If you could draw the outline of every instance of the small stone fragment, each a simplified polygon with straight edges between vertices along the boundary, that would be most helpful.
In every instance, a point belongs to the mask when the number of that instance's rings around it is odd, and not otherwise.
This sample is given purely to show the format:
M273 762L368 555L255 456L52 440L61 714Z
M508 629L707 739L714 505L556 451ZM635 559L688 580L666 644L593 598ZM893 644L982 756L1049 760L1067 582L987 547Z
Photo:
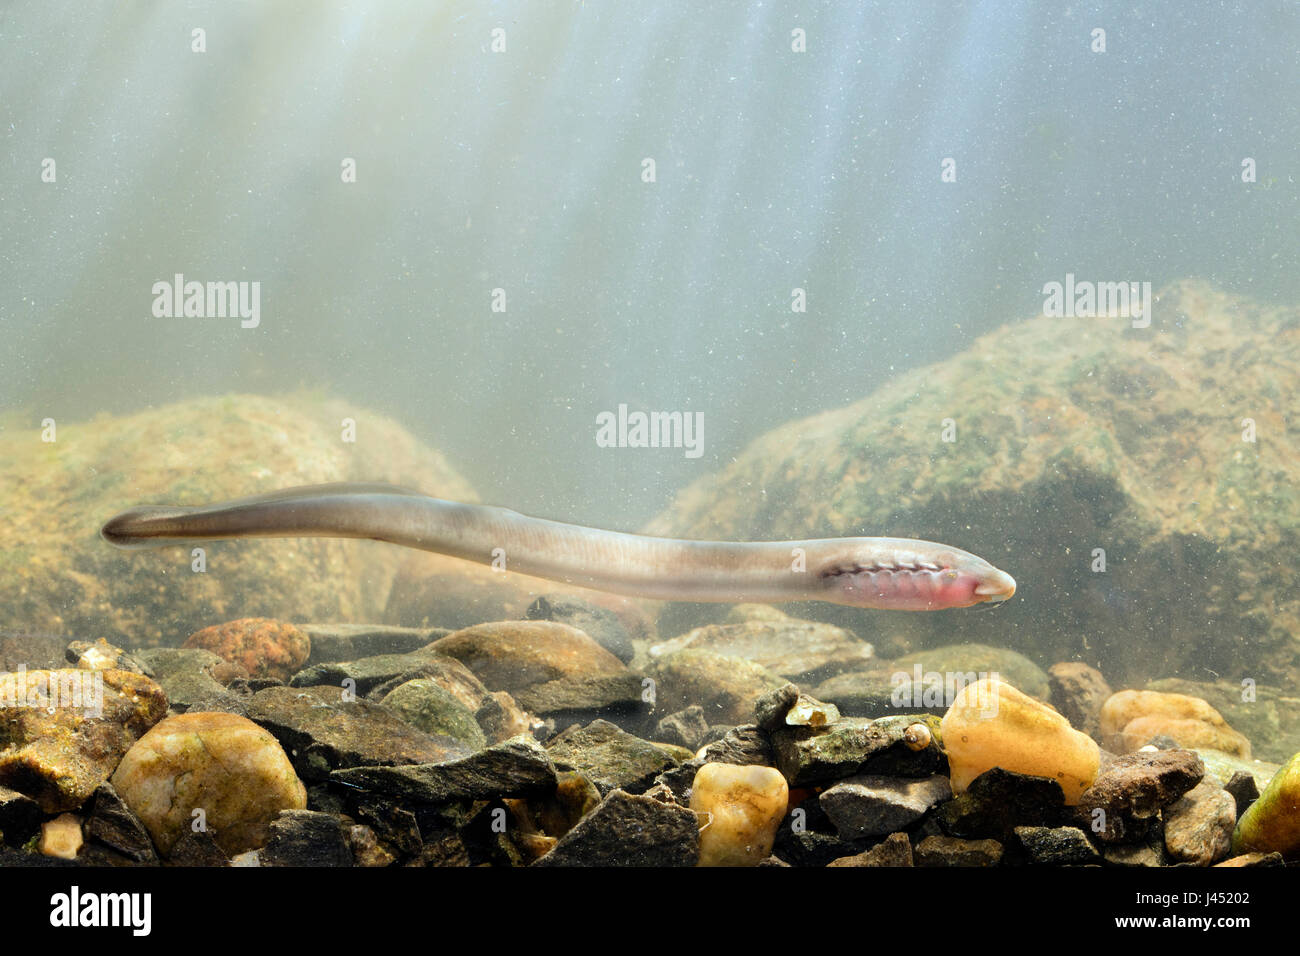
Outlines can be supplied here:
M40 828L44 815L36 801L22 793L0 786L0 836L5 844L12 847L22 847Z
M698 816L687 808L618 790L614 790L589 814L562 838L552 850L536 862L534 866L591 866L636 867L695 866L699 857Z
M907 835L903 833L894 833L872 848L859 854L834 860L827 865L831 867L909 867L914 865L914 854Z
M604 794L616 789L636 793L644 791L652 785L656 776L677 765L677 761L662 749L625 731L608 721L597 720L583 728L573 727L557 735L545 744L546 749L558 769L578 771L592 781Z
M821 793L819 802L842 838L851 840L883 835L902 830L918 820L937 805L951 798L952 792L946 775L937 774L927 778L915 779L869 775L859 775L842 780Z
M68 661L80 669L95 670L105 670L116 669L149 676L141 665L129 654L101 638L94 642L82 641L73 641L68 645L66 653Z
M1158 812L1176 801L1200 782L1204 775L1204 767L1196 753L1184 750L1133 753L1115 757L1108 756L1094 784L1082 795L1074 812L1079 825L1087 827L1100 841L1108 843L1129 842L1144 838L1158 821Z
M158 858L148 832L142 823L121 798L110 783L105 782L95 791L91 812L84 829L88 841L102 845L134 862L157 864Z
M969 684L958 692L941 725L943 744L948 756L954 793L963 792L978 775L993 767L1055 780L1061 786L1067 805L1077 804L1083 792L1096 778L1100 761L1099 747L1090 737L1072 729L1066 719L1046 705L1000 680L985 679Z
M1103 859L1082 830L1076 827L1046 827L1020 826L1013 831L1031 863L1049 865L1075 865L1098 864Z
M243 717L222 713L197 712L166 718L140 739L123 758L112 779L114 789L146 827L160 853L167 856L181 837L190 831L200 809L203 826L228 856L260 845L266 840L268 823L283 809L305 809L306 793L281 746L269 733Z
M964 867L993 866L999 863L1003 854L1002 844L992 839L971 840L939 835L925 837L914 849L914 862L916 866L953 866Z
M1275 852L1268 853L1252 852L1232 857L1214 866L1221 867L1245 867L1268 866L1284 866L1285 864L1282 854Z
M304 809L285 809L269 824L269 839L258 852L260 866L306 866L313 867L352 866L354 861L350 845L348 829L340 819L332 814L309 811Z
M786 813L789 792L785 779L776 769L759 766L742 766L714 762L703 765L696 774L691 793L690 808L705 817L699 837L699 866L754 866L770 855L777 830Z
M1227 856L1230 850L1232 833L1236 824L1237 817L1234 798L1215 784L1203 781L1163 811L1165 846L1171 859L1199 866L1207 866Z
M204 628L194 633L184 642L183 647L209 650L229 662L241 665L255 678L271 678L285 682L306 663L310 654L310 639L302 630L287 622L266 618L244 618Z
M655 738L664 742L677 744L696 751L709 740L710 729L704 717L703 709L698 705L692 706L662 718L656 725Z
M68 860L75 860L83 844L83 838L80 819L71 813L64 813L43 824L39 850L43 855Z
M1049 691L1049 702L1068 720L1072 727L1094 738L1099 734L1101 708L1113 692L1100 671L1082 662L1073 661L1054 664L1048 669Z

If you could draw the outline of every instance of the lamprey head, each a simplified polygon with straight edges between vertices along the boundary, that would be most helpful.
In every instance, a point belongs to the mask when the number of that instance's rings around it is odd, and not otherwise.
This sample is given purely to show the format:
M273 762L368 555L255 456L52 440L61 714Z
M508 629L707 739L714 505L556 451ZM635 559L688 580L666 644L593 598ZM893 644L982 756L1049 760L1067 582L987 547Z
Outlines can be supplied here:
M891 610L926 611L1003 602L1015 594L1016 584L1012 577L976 555L945 545L912 539L873 539L871 545L845 551L825 562L819 572L827 600L851 606Z

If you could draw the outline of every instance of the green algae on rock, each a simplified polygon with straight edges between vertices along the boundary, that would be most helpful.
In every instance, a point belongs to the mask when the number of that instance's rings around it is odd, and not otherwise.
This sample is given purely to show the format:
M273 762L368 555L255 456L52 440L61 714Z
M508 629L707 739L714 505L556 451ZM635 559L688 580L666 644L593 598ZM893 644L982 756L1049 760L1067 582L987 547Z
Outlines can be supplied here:
M0 784L33 797L47 814L78 808L104 782L137 739L165 716L169 704L161 688L147 677L123 670L59 669L0 674Z
M99 527L122 508L143 503L200 504L245 496L292 485L355 480L384 480L461 501L477 501L472 489L443 459L392 421L346 403L300 395L272 397L233 395L199 398L120 417L102 416L85 423L59 421L58 440L31 454L31 433L0 431L0 483L6 520L0 523L0 606L33 629L102 636L129 647L151 646L237 615L305 619L377 619L402 556L400 550L369 541L327 539L209 542L204 545L206 573L194 573L191 550L119 551L100 540ZM356 444L340 443L337 422L348 416L359 421Z
M753 441L730 465L693 483L644 531L651 534L712 539L797 538L847 534L890 534L945 541L982 555L1018 579L1015 604L999 614L916 614L899 623L921 646L958 641L1011 645L1043 662L1075 659L1083 650L1114 681L1146 680L1155 674L1243 673L1294 687L1300 674L1300 563L1278 560L1300 541L1300 461L1285 440L1293 392L1282 383L1300 380L1300 322L1296 308L1263 307L1195 280L1162 288L1152 304L1151 326L1140 331L1118 316L1074 322L1043 316L1009 324L944 362L899 374L855 404L778 427ZM861 617L850 610L819 606L803 613L850 626ZM1243 442L1235 408L1255 419L1260 441ZM945 443L939 423L955 420L959 440ZM1092 549L1105 546L1106 572L1094 572ZM679 627L687 609L672 609Z
M1238 822L1232 838L1232 852L1239 855L1248 852L1279 852L1288 861L1300 860L1300 753L1297 753L1275 774L1259 797L1246 811Z
M169 717L156 725L130 749L112 776L112 786L148 830L159 852L167 857L182 834L190 832L196 821L194 811L201 810L203 825L224 853L230 856L261 845L267 839L270 822L284 809L306 809L306 791L276 738L249 720L234 714L200 712Z

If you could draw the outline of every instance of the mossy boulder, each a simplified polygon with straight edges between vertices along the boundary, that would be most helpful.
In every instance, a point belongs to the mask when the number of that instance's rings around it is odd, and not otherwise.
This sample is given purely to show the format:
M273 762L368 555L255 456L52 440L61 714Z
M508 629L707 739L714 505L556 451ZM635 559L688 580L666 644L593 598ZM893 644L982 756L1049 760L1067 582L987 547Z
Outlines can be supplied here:
M991 332L951 359L896 376L855 404L784 425L761 436L724 468L691 484L645 531L661 535L734 540L889 534L941 541L975 552L1017 578L1016 599L995 613L873 614L877 628L906 631L916 646L975 642L1013 647L1044 665L1083 657L1121 685L1173 673L1198 680L1213 674L1300 683L1300 566L1284 557L1300 552L1300 461L1286 437L1300 371L1300 309L1261 306L1197 281L1182 281L1158 292L1147 329L1124 318L1030 318ZM873 641L862 611L821 604L797 612L857 629ZM671 607L660 632L711 618L706 610Z
M25 628L100 637L131 647L176 643L201 627L244 616L307 620L378 619L404 549L369 541L323 539L214 541L204 544L207 573L194 573L186 547L122 552L99 538L99 527L116 513L138 504L204 504L300 485L337 481L388 481L456 500L477 500L471 488L443 459L390 420L342 402L301 395L278 397L231 395L195 399L119 417L105 415L87 422L56 422L55 442L44 442L39 429L0 432L0 597L10 623ZM347 417L358 422L356 443L341 441L340 422Z

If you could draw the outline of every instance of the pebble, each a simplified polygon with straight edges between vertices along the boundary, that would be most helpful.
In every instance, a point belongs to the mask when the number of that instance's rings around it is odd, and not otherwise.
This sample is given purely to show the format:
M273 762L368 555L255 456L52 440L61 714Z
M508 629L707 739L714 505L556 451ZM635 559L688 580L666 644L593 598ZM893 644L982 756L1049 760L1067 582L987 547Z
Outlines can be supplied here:
M940 773L926 778L914 779L873 775L858 775L839 781L820 794L819 802L841 837L850 840L889 834L909 827L939 804L951 798L952 793L948 778Z
M459 660L490 690L502 690L513 693L531 686L568 677L583 677L627 674L624 663L577 628L551 621L504 621L477 625L455 632L430 644L432 650Z
M1100 711L1105 702L1112 694L1112 690L1099 670L1080 661L1054 663L1048 670L1049 701L1074 728L1096 739L1100 731Z
M1048 827L1018 826L1012 832L1031 863L1047 865L1075 865L1100 864L1102 857L1083 831L1076 827Z
M434 763L393 766L363 766L336 770L330 776L331 780L350 788L381 794L401 804L437 805L459 800L472 800L506 796L519 797L552 792L557 784L557 769L549 754L531 737L521 736L472 754Z
M914 853L907 835L902 833L895 833L887 837L875 847L855 855L836 859L827 864L830 867L910 867L914 865Z
M637 794L649 788L660 774L677 765L676 761L662 749L623 730L613 723L598 719L584 727L573 727L552 738L544 747L558 769L580 772L597 786L602 794L618 789Z
M954 793L964 792L978 775L993 767L1055 780L1061 787L1067 804L1075 804L1096 777L1100 761L1099 747L1091 738L1071 728L1065 718L1045 704L1000 680L984 679L965 686L957 695L941 723L942 743L947 754Z
M1175 802L1199 783L1204 775L1204 765L1194 752L1183 750L1135 752L1115 757L1108 755L1095 782L1080 798L1075 812L1080 825L1087 826L1097 839L1107 843L1133 842L1145 837L1158 822L1159 811Z
M994 839L969 840L933 834L920 841L913 851L915 865L929 867L944 866L975 867L996 866L1003 856L1003 845Z
M696 814L686 807L613 789L598 806L559 840L554 848L536 862L534 866L579 866L640 867L692 866L698 862L700 849L699 827Z
M706 650L684 649L652 658L647 673L655 682L655 706L669 713L696 704L701 705L710 724L742 724L750 721L757 701L770 691L780 688L788 682L782 677L751 661L730 657Z
M259 866L328 867L341 867L352 866L354 862L349 836L349 827L336 815L302 809L286 809L270 822L267 842L258 851Z
M197 630L184 642L183 647L209 650L228 662L240 665L253 677L286 681L309 660L310 640L302 630L287 622L268 618L243 618Z
M701 829L699 839L699 866L754 866L771 854L776 832L786 813L789 791L784 777L771 767L710 762L701 767L694 778L689 806L701 816Z
M739 605L729 614L727 623L706 625L650 647L648 653L654 659L685 650L702 651L754 663L770 672L791 680L812 683L837 671L862 667L874 657L873 647L848 630L825 623L796 619L765 605Z
M469 750L478 750L487 745L487 739L475 718L474 712L465 706L457 697L430 678L418 678L404 683L395 688L382 699L381 703L410 725L426 733L447 736Z
M1220 713L1202 699L1181 694L1152 691L1123 690L1112 695L1103 706L1100 718L1100 732L1106 747L1116 753L1127 753L1137 750L1155 736L1168 736L1185 748L1211 748L1249 761L1252 747L1246 737L1230 727Z
M307 665L339 661L350 661L380 655L403 654L415 651L450 633L450 629L438 627L406 627L378 624L325 623L300 625L301 630L307 634L310 642L310 650Z
M149 832L158 851L166 857L183 834L192 832L193 810L202 809L206 829L222 852L229 856L261 845L267 837L267 826L281 809L304 809L307 795L283 749L274 737L248 719L233 714L198 712L168 717L143 736L124 757L112 777L113 788Z
M69 860L76 859L84 843L80 818L70 813L64 813L42 824L42 830L38 848L40 853L46 856Z
M1165 845L1168 856L1174 861L1190 863L1197 866L1207 866L1226 857L1230 852L1232 834L1237 821L1236 804L1232 796L1215 783L1204 780L1162 811Z

